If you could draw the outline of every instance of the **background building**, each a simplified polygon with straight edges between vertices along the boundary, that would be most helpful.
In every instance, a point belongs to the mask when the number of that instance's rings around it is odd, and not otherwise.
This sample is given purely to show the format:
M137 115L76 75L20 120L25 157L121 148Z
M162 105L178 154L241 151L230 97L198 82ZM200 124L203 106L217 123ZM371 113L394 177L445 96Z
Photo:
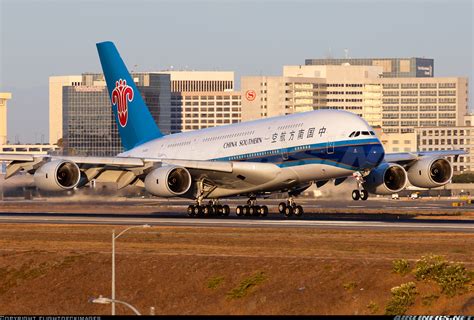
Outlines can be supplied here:
M11 99L11 93L0 93L0 145L3 145L7 143L7 100Z
M234 72L224 71L165 71L159 73L169 74L170 78L172 91L171 100L171 133L194 130L240 122L241 118L241 101L240 92L234 92Z
M49 144L56 144L63 136L63 86L77 86L81 84L82 80L82 75L70 75L68 76L53 76L49 77Z
M60 148L56 145L46 144L9 144L5 145L0 145L0 153L17 154L32 154L36 155L49 154L54 151L56 151Z
M304 77L260 76L254 76L250 77L241 77L242 109L242 121L254 120L264 117L271 117L319 109L321 105L321 100L325 99L326 85L324 79Z
M379 138L383 145L386 153L407 152L415 152L418 150L417 139L417 135L414 131L413 133L395 134L389 134L381 133Z
M474 126L474 113L469 113L464 116L464 125L467 126Z
M372 66L379 66L383 68L382 76L385 78L402 77L434 77L434 59L411 57L413 58L352 58L334 59L330 58L320 59L305 59L305 65L341 65L347 63L351 65Z
M171 83L171 92L211 92L234 91L234 71L159 71L160 74L169 74Z
M465 116L468 109L468 83L467 78L459 77L435 77L431 78L384 78L379 80L382 87L382 128L384 133L401 133L414 132L414 127L431 127L436 126L445 127L463 125Z
M357 114L365 119L372 126L381 126L381 107L382 103L381 86L378 81L382 73L382 67L374 66L353 66L346 63L342 65L314 66L283 66L283 76L292 77L314 77L324 79L326 86L326 91L320 91L320 96L322 96L316 109L336 109L349 111Z
M195 130L241 122L241 96L240 92L177 92L172 93L171 104L171 133L186 131Z
M82 74L82 80L78 85L63 86L63 117L62 121L63 129L63 144L66 154L98 156L112 156L123 151L116 123L111 108L110 100L104 79L102 74L86 74ZM144 73L133 73L132 76L153 117L163 133L167 134L171 132L170 125L170 76L166 74Z

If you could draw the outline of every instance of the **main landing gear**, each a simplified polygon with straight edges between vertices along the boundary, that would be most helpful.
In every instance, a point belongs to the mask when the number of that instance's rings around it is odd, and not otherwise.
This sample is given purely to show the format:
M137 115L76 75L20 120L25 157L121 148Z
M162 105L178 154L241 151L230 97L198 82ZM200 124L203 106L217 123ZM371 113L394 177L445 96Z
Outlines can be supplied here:
M259 217L257 216L263 217L267 216L269 211L267 206L264 205L262 206L257 205L257 203L256 198L251 198L247 201L247 205L243 206L237 206L236 211L236 215L240 217L243 216L254 216Z
M302 206L296 204L293 198L293 197L290 196L287 201L285 204L285 202L281 202L278 207L279 212L287 217L289 217L294 214L295 216L299 217L303 215L304 211Z
M227 205L221 205L216 201L211 201L206 205L201 204L193 205L189 205L187 211L188 216L193 217L201 217L222 216L228 216L230 213L230 207Z

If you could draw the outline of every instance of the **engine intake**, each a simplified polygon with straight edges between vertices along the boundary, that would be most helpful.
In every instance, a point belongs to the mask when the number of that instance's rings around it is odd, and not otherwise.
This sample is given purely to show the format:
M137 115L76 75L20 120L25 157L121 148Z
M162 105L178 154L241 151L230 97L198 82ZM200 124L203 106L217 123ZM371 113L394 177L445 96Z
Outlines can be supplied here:
M39 189L47 191L55 191L68 190L72 189L78 185L81 177L81 172L78 166L73 162L62 160L54 160L43 165L34 173L34 180L35 184Z
M414 186L422 188L432 188L442 186L449 182L451 179L453 174L453 170L450 162L443 158L423 158L417 161L409 168L408 173L408 178L411 184Z
M396 193L404 189L406 185L407 181L407 173L403 167L397 164L391 163L383 163L371 171L371 172L365 179L364 188L371 193L385 195Z
M191 175L186 168L175 166L166 166L155 169L146 176L145 181L145 189L150 193L156 196L165 197L170 197L183 195L190 189L192 181Z

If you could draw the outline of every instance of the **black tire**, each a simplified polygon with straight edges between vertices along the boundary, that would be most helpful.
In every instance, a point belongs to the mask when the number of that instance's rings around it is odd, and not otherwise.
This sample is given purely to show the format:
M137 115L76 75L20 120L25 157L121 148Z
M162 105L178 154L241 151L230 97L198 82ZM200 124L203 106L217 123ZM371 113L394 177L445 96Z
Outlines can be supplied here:
M294 207L294 211L293 212L295 216L300 217L303 215L304 211L302 206L298 205Z
M255 214L255 206L248 206L249 208L248 215L250 216L254 216Z
M360 194L359 190L353 190L352 193L352 199L356 201L360 199Z
M260 206L252 206L253 210L252 212L252 216L259 216L260 214Z
M194 215L198 217L201 217L203 213L203 207L199 205L195 205L197 206L194 206L194 210L195 214Z
M222 216L222 206L220 205L215 205L213 206L214 214L214 215L218 216Z
M203 210L204 216L208 217L213 215L213 207L210 205L206 205L208 206L204 206Z
M187 211L188 216L193 217L195 214L194 209L194 205L189 205Z
M367 191L368 190L361 190L360 193L360 199L364 201L368 199L369 195Z
M284 213L286 217L290 217L293 213L293 208L291 206L287 206L285 209Z
M237 206L236 211L236 215L240 217L244 215L244 208L241 206Z
M244 215L246 216L250 216L250 206L246 205L245 207L244 205Z
M269 211L267 206L263 205L265 206L261 206L260 215L262 217L263 217L267 216Z
M225 216L229 216L230 212L230 207L228 205L224 205L222 208L222 215Z
M282 202L281 202L278 207L278 209L281 214L284 213L287 206L286 203Z

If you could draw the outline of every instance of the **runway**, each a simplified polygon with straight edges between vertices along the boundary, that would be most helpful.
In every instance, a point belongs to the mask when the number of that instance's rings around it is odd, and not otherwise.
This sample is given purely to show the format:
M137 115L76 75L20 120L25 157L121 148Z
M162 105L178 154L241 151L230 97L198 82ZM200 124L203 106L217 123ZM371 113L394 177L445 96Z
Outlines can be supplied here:
M184 216L177 216L173 213L156 215L118 214L111 213L95 214L60 214L54 213L48 214L40 213L36 214L32 213L25 214L19 213L1 213L0 218L0 223L49 224L81 224L104 225L134 225L147 224L155 226L211 227L248 228L303 228L326 229L330 228L337 229L383 230L385 231L392 230L443 231L474 233L474 222L462 220L437 220L433 219L411 220L405 218L388 221L372 219L342 220L311 217L298 219L294 218L287 219L279 217L253 218L239 218L235 217L219 218L192 218Z

